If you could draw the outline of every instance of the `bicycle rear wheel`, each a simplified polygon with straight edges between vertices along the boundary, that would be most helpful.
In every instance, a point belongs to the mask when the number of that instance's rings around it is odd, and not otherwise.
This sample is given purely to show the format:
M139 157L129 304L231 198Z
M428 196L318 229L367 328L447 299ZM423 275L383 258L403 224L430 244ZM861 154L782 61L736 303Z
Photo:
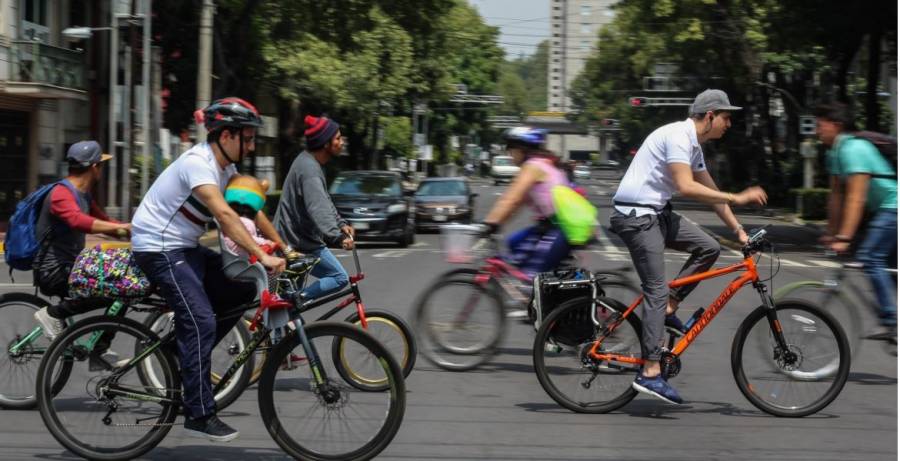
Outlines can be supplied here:
M387 311L366 309L367 326L364 330L385 347L397 361L401 368L404 378L408 376L414 366L417 352L416 345L411 329L401 317ZM332 352L335 356L335 362L338 366L337 370L347 382L362 390L381 391L388 389L389 383L385 380L379 364L364 360L367 356L358 354L344 342L334 342ZM359 315L355 312L345 320L350 323L362 328Z
M551 398L563 407L579 413L605 413L617 409L631 401L637 393L631 386L640 365L626 363L594 360L587 355L595 341L595 331L614 323L627 308L616 300L602 297L597 299L597 318L601 325L594 325L591 316L592 303L589 295L564 302L548 316L536 333L533 349L533 361L536 374L541 385ZM599 350L635 358L642 358L641 325L636 316L630 315L608 336L602 342Z
M271 351L259 384L259 407L263 422L276 443L292 457L309 460L364 460L373 458L386 448L398 431L405 413L405 386L400 367L388 351L365 331L342 322L317 322L303 327L311 349L321 361L313 371L314 360L294 360L294 357L309 357L298 333L294 333L284 339ZM359 390L345 382L338 373L334 355L325 353L338 341L359 355L365 355L373 362L381 365L381 378L390 384L386 392L371 392Z
M756 407L774 416L799 417L816 413L832 402L840 393L849 375L850 363L850 350L845 333L830 314L812 305L798 301L777 302L774 313L787 344L787 351L778 346L773 333L777 327L772 325L767 315L768 309L762 306L753 311L742 323L736 333L732 348L732 369L738 387L747 399ZM834 372L823 373L822 370L835 366ZM769 352L763 355L758 352L765 347ZM763 340L763 345L755 343Z
M51 304L44 299L28 293L9 293L0 296L0 310L3 320L0 324L0 342L5 352L0 359L0 408L11 409L30 409L36 404L35 389L35 380L40 362L50 342L43 333L33 316L35 312ZM71 364L61 366L55 379L54 389L58 390L68 377L71 370Z
M476 282L474 274L456 273L440 278L425 290L417 302L414 323L419 334L420 346L426 358L439 367L451 371L465 371L476 367L490 359L495 353L505 331L504 311L501 298L492 285L484 286Z
M214 388L223 376L234 362L237 357L246 347L250 339L247 324L241 320L232 329L213 349L211 353L211 382ZM250 375L255 367L254 360L256 354L251 354L246 363L241 366L225 386L214 395L217 410L222 410L230 405L239 398L244 389L249 386ZM143 324L162 337L174 333L174 312L157 312L148 316ZM138 371L146 379L145 383L153 387L159 387L163 381L157 376L158 371L153 369L146 361ZM178 350L173 347L173 351Z
M84 458L103 460L124 460L136 458L155 447L167 434L176 416L181 397L179 376L173 360L164 349L159 347L160 338L140 323L126 318L93 317L85 319L66 329L63 334L50 345L38 371L37 380L37 402L42 419L52 436L67 449ZM57 368L70 361L73 367L71 376L57 394L52 394L49 376L55 376ZM145 360L151 362L161 381L159 387L151 387L142 382L137 370ZM127 365L133 358L117 358L110 351L137 352L138 363ZM109 346L91 349L90 342L101 334L110 340Z

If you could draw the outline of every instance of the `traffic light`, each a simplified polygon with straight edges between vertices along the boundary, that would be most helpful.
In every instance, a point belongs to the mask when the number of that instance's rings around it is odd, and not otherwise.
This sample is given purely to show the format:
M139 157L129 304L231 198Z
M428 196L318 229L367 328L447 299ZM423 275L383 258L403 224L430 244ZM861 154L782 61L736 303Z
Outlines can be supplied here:
M633 107L642 107L648 105L648 99L644 97L631 97L630 99L629 97L630 105Z

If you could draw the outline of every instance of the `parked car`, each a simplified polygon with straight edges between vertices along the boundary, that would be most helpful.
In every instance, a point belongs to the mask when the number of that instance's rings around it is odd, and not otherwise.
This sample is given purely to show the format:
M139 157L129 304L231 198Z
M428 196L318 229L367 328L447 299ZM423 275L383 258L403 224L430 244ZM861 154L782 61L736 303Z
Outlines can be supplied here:
M474 199L478 194L471 192L468 182L465 178L457 177L449 178L429 178L421 181L414 197L416 220L416 229L434 229L445 223L452 222L470 223L473 217Z
M591 170L590 166L586 165L578 165L574 167L573 173L575 179L591 179Z
M498 185L502 182L511 182L518 174L520 170L519 166L516 166L511 156L496 156L492 158L491 175L494 179L494 185Z
M411 198L403 193L400 173L385 171L348 171L339 173L330 187L330 193L338 213L352 225L356 231L357 239L390 240L397 242L403 248L414 242L415 234L415 224Z

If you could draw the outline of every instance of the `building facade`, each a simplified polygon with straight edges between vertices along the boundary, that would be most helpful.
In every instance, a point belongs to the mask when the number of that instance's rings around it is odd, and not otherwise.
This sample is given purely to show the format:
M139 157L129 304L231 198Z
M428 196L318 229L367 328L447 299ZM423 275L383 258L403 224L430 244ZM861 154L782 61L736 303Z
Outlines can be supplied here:
M92 11L87 0L0 0L0 165L0 223L7 220L18 201L39 184L57 178L68 145L90 136L92 118L90 109L91 97L89 75L86 71L88 51L76 43L68 43L60 33L72 23L89 24Z
M595 47L599 30L614 19L615 14L611 7L617 0L550 0L550 41L548 63L548 112L567 114L573 111L569 94L570 85L580 72ZM599 138L588 133L587 127L569 127L566 133L551 133L548 147L566 157L580 159L589 153L601 152Z

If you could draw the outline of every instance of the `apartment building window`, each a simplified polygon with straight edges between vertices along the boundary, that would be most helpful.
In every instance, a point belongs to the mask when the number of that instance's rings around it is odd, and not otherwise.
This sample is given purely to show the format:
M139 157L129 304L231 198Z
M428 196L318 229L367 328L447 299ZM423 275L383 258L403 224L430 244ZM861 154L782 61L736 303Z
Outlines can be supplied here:
M562 35L559 33L555 33L554 32L553 37L559 37Z
M561 7L559 6L555 6L554 5L553 10L561 10Z
M590 41L584 40L580 42L580 50L583 51L589 51L591 46L590 45Z
M556 28L560 27L560 24L556 23L555 23L554 22L553 27L558 27Z
M557 90L561 87L557 85L555 85L552 88L555 90Z
M553 59L553 62L557 63L560 62L560 59Z
M590 33L591 29L591 27L590 23L582 23L581 26L581 33L586 33L584 34Z
M24 0L24 20L36 24L43 25L47 25L47 0Z
M581 14L585 16L589 16L591 13L591 5L587 4L582 4L581 7Z
M604 15L608 17L613 17L615 16L615 12L612 9L608 8L604 11Z

